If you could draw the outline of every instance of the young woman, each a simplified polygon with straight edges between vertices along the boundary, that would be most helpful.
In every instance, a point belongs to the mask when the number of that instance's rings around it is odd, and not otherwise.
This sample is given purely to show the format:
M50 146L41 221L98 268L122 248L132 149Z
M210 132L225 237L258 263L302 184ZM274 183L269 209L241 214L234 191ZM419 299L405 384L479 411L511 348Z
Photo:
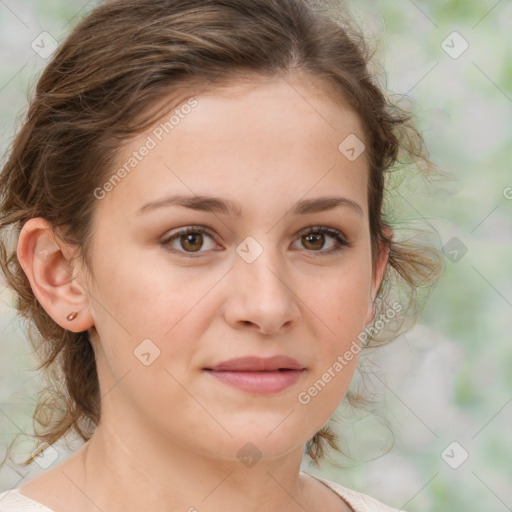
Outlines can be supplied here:
M391 104L368 69L368 54L361 39L340 14L338 3L301 0L120 0L101 4L72 31L41 75L25 121L15 139L1 175L1 227L16 238L14 246L4 237L0 257L6 280L16 295L19 312L36 326L31 335L50 378L53 401L40 401L35 412L41 449L48 448L64 436L77 431L86 443L63 462L0 496L0 511L37 510L49 512L184 511L392 511L374 499L300 469L305 455L318 465L328 445L338 448L327 423L346 394L362 349L414 322L416 285L434 281L441 267L434 252L397 240L383 210L386 177L399 157L422 158L418 135L406 114ZM393 296L399 286L409 288L408 300Z

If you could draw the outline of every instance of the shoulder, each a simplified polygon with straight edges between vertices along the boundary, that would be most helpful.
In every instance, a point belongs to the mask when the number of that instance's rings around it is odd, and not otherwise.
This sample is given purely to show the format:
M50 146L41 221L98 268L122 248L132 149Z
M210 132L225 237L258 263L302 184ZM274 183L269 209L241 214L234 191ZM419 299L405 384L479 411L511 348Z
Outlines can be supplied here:
M335 482L310 474L310 475L319 480L329 487L348 503L355 512L399 512L399 511L384 504L372 497L367 495L347 488Z
M52 510L37 502L19 493L17 487L0 493L0 512L53 512Z

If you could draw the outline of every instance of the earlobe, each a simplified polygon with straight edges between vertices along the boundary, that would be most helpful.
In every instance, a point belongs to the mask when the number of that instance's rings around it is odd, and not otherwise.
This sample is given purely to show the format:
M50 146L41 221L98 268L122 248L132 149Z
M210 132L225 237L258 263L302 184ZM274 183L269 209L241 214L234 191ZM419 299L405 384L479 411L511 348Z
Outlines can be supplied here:
M17 247L17 253L18 259L29 281L35 296L46 311L61 327L74 332L80 332L88 329L94 325L93 318L89 310L89 294L73 274L74 269L70 248L55 236L50 225L44 218L34 218L27 221L20 234Z

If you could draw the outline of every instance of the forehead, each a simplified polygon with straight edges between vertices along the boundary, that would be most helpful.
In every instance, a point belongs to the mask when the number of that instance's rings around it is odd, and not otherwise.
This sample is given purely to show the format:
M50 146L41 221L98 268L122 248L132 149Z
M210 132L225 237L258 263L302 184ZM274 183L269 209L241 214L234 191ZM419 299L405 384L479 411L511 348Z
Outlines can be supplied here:
M196 98L201 108L194 110L195 124L188 123L191 129L198 130L201 122L212 121L212 117L221 110L229 113L231 117L222 116L215 119L216 125L227 129L226 123L242 123L245 119L254 124L255 118L268 125L279 120L283 122L288 119L291 124L296 124L300 117L312 127L320 127L327 131L343 133L348 129L360 133L363 139L363 129L360 118L347 101L341 89L335 87L333 83L299 70L292 73L273 76L252 76L233 78L225 84L206 87L201 87L193 84L189 87L181 85L169 95L161 98L147 109L157 114L166 105L178 112L190 97ZM155 126L170 119L167 112L155 122ZM181 123L183 128L179 131L186 130L187 124Z
M234 199L264 194L259 201L284 200L284 194L297 199L307 194L309 190L328 192L335 185L341 186L344 191L362 199L366 188L366 160L364 155L352 162L340 151L340 144L349 137L355 136L362 141L364 136L359 117L340 97L336 97L316 83L301 77L274 77L251 82L246 81L209 89L183 100L172 110L161 117L149 128L129 141L118 154L117 169L124 167L128 172L103 203L121 201L132 215L145 200L166 191L216 195ZM163 98L152 107L157 110L170 100ZM143 156L137 155L146 146Z

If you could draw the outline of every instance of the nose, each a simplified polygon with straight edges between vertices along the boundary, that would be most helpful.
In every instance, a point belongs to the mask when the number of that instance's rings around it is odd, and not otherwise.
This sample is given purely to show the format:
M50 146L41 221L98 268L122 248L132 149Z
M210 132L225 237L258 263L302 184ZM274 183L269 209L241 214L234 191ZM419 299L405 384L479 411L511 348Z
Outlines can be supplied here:
M290 273L285 271L285 266L279 259L277 255L272 254L267 248L255 261L249 263L242 258L237 256L233 267L229 275L231 287L224 311L226 322L235 329L250 329L266 335L288 330L295 325L300 317L299 298L294 290L290 277Z

